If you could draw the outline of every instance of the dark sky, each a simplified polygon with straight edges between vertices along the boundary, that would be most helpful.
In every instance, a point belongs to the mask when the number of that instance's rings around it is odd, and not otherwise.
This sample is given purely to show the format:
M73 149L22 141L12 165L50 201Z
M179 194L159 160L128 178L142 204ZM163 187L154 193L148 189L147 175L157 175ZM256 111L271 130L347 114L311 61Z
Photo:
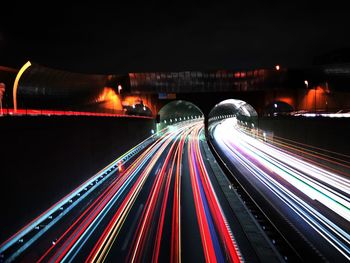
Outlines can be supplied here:
M311 65L313 57L335 49L350 47L350 27L349 10L346 6L335 1L313 4L279 1L260 3L266 1L232 1L228 4L210 3L206 4L198 2L197 4L175 3L171 5L147 4L120 5L106 4L84 4L80 4L46 1L45 6L30 4L24 6L19 4L2 8L0 18L0 65L19 67L28 59L43 65L80 72L101 73L116 73L120 72L225 69L272 67L277 64L288 67L299 67Z

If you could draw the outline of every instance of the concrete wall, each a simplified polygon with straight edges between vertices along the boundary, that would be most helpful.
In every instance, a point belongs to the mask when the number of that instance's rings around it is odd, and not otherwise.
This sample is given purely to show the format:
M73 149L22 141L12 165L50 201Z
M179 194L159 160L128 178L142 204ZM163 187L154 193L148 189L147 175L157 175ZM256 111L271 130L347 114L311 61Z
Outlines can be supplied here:
M259 122L258 124L259 128L265 131L273 133L274 136L277 136L314 146L344 154L350 155L350 118L325 118L319 117L315 118L305 117L282 117L265 117L259 118Z
M155 128L155 121L149 119L85 117L1 117L0 122L0 176L1 180L0 187L0 243L6 238L25 224L88 178L151 134L151 130Z

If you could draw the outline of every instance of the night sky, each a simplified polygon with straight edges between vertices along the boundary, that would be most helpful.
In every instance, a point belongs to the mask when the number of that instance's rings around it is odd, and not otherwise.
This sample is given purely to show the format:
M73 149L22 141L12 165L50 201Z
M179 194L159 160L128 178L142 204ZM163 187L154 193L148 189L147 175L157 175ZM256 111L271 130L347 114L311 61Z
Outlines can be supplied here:
M264 67L273 67L276 63L286 67L302 67L311 65L314 57L336 49L350 47L349 20L349 8L332 0L325 3L310 4L293 2L289 4L284 1L274 1L267 4L262 1L233 1L229 4L220 4L213 1L209 4L198 2L197 4L175 3L171 5L143 4L126 5L98 4L77 4L47 1L44 6L29 4L25 6L18 4L1 8L0 23L0 65L6 66L19 67L29 59L42 65L79 72L98 73L120 73L129 72L228 69L238 69Z

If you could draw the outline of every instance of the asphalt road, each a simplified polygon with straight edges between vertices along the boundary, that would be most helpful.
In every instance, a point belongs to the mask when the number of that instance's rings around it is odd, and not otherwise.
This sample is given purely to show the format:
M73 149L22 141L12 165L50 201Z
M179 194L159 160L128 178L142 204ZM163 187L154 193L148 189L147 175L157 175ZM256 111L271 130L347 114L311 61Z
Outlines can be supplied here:
M236 240L228 219L232 212L228 204L223 204L224 197L208 166L208 160L203 160L200 137L203 127L203 120L181 123L171 128L157 139L148 143L146 147L126 163L121 160L117 161L67 196L19 231L0 246L2 261L45 262L71 261L114 262L119 261L168 262L192 261L201 262L238 262L243 259L239 246L240 240Z
M233 172L240 183L251 195L268 216L272 219L279 229L305 261L315 260L317 261L346 262L350 261L350 229L349 225L350 215L349 190L350 183L349 178L327 171L324 167L320 168L295 156L266 143L262 140L251 136L243 132L231 118L216 125L212 132L214 146L227 165Z

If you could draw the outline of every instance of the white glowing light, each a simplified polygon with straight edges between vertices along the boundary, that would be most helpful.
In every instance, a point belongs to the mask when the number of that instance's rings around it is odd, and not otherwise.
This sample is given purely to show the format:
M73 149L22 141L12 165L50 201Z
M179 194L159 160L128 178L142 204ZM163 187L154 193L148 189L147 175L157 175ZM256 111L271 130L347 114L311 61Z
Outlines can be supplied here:
M350 180L346 178L300 159L268 144L262 142L245 133L235 126L231 119L227 119L215 127L213 135L219 146L228 157L237 161L268 189L270 190L298 216L308 224L349 260L350 251L349 246L350 234L334 221L331 220L326 213L309 203L308 198L312 200L316 200L330 210L329 212L333 212L344 218L345 220L350 221L350 197L344 193L350 193ZM263 132L264 140L267 133ZM284 182L288 182L287 186Z

